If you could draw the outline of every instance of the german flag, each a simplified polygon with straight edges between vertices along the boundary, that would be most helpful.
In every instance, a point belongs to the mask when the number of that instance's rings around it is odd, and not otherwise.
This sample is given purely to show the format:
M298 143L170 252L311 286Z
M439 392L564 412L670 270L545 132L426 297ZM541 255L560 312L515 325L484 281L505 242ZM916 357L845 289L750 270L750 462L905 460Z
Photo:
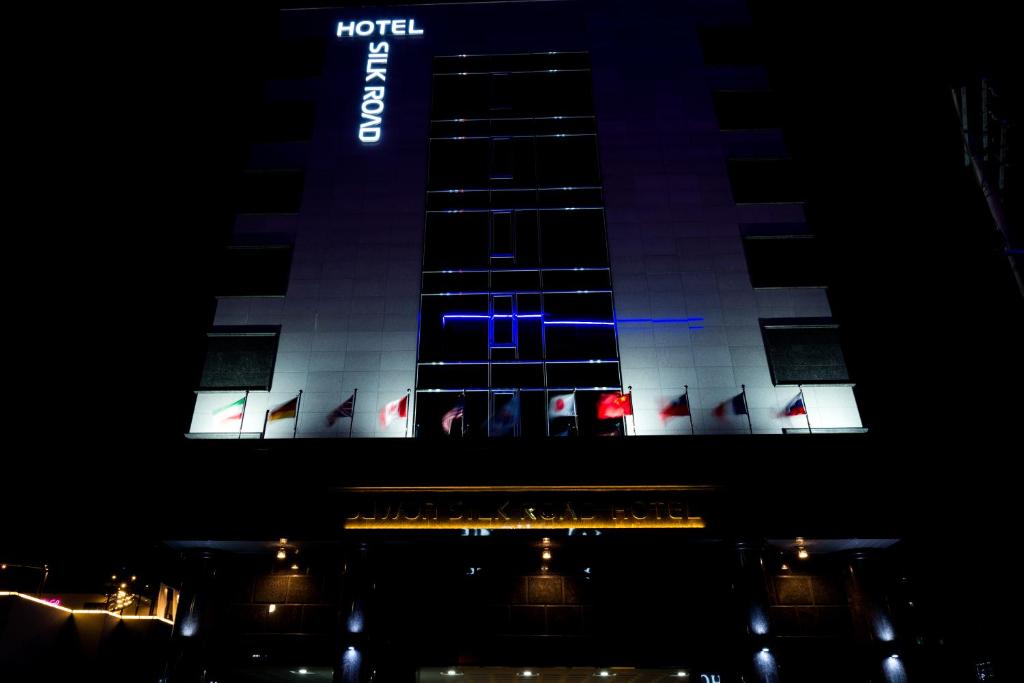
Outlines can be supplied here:
M296 417L298 404L298 396L279 406L271 411L269 418L270 421L272 421Z

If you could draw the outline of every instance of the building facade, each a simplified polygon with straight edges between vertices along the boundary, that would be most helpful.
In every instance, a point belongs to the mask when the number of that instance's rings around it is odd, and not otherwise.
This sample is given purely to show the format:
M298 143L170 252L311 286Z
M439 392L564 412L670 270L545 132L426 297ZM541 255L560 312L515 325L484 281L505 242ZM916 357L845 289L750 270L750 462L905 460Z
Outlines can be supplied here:
M184 454L192 462L242 458L287 489L294 510L273 522L254 493L226 519L204 517L196 482L182 489L179 525L165 530L160 578L174 591L173 610L157 614L172 630L155 663L134 669L163 681L495 682L615 680L649 682L903 681L940 668L928 655L900 560L900 524L878 509L851 512L843 495L812 508L801 504L816 461L858 453L864 431L830 310L823 271L764 68L757 65L744 3L540 0L291 10L280 12L281 41L242 186L231 246L222 262L216 309ZM226 478L210 485L224 492L244 485Z
M814 243L761 67L750 64L738 5L694 3L683 6L557 3L433 6L352 12L309 10L282 12L282 78L267 83L267 139L303 141L254 144L239 206L230 274L222 286L190 435L269 438L420 437L443 434L442 417L464 405L456 436L562 434L664 435L859 429L861 424L821 277L809 255ZM600 399L610 391L628 393L634 410L627 421L598 417ZM382 409L410 392L401 420L379 420ZM352 395L354 418L330 419L330 413ZM551 412L552 398L570 394L576 411ZM689 416L665 417L662 411L685 396ZM787 410L798 400L806 412Z

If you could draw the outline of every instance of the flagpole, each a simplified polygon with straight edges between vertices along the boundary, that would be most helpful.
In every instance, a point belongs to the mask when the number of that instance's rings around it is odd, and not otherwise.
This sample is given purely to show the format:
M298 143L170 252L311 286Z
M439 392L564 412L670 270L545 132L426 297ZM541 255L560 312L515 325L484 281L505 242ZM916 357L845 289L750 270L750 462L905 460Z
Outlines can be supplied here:
M575 399L577 391L576 387L574 387L573 392L573 413L575 429L575 436L579 437L578 412L576 406Z
M303 390L300 388L296 402L296 407L295 422L293 428L293 439L297 437L297 430L299 419L299 412Z
M515 437L521 437L521 416L522 412L521 397L521 388L516 388L514 398L516 402L516 412L513 433Z
M548 387L546 385L546 376L545 378L544 399L546 422L546 436L551 437L550 426L551 417L550 412L550 395Z
M406 415L405 434L405 438L409 438L409 428L411 408L411 402L410 398L411 394L411 388L407 388L406 407Z
M636 436L635 411L632 398L632 386L630 385L626 388L628 389L629 399L630 415L632 418L634 436ZM628 435L628 430L625 434Z
M686 402L687 410L688 415L691 428L691 435L695 435L695 432L692 411L692 407L688 397L688 385L684 384L684 394Z
M261 434L261 439L265 439L265 435L268 423L270 411L268 408L265 412L265 418L263 428Z
M350 417L350 425L348 438L352 438L353 429L356 404L357 398L358 388L355 388L353 394L352 414Z
M741 392L743 399L744 404L744 408L748 422L748 425L750 433L753 434L752 423L749 409L749 405L747 400L745 388L745 384L741 384Z
M800 393L801 401L803 403L805 418L807 425L809 434L813 434L811 424L809 420L809 412L807 409L807 402L804 395L802 388L802 384L798 384L798 388Z
M245 412L247 407L249 392L249 390L245 390L245 396L243 402L243 408L239 426L238 437L236 437L240 440L244 424Z

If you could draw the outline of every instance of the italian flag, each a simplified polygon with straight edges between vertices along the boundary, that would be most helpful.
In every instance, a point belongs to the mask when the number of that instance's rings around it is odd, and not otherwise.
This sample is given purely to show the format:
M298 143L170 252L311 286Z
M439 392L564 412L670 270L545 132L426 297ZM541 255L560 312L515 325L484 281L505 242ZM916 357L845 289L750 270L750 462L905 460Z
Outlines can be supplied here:
M217 409L213 411L215 418L223 422L227 422L235 420L241 420L243 416L246 398L244 396L234 402Z

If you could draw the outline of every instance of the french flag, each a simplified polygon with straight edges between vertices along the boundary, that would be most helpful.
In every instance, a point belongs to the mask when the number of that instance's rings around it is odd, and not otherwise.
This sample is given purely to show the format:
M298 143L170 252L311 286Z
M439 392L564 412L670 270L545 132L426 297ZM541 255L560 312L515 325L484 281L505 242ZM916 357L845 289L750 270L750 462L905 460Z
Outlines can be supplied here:
M732 398L717 405L713 410L713 414L716 418L723 419L729 415L744 415L748 413L744 394L740 393Z

